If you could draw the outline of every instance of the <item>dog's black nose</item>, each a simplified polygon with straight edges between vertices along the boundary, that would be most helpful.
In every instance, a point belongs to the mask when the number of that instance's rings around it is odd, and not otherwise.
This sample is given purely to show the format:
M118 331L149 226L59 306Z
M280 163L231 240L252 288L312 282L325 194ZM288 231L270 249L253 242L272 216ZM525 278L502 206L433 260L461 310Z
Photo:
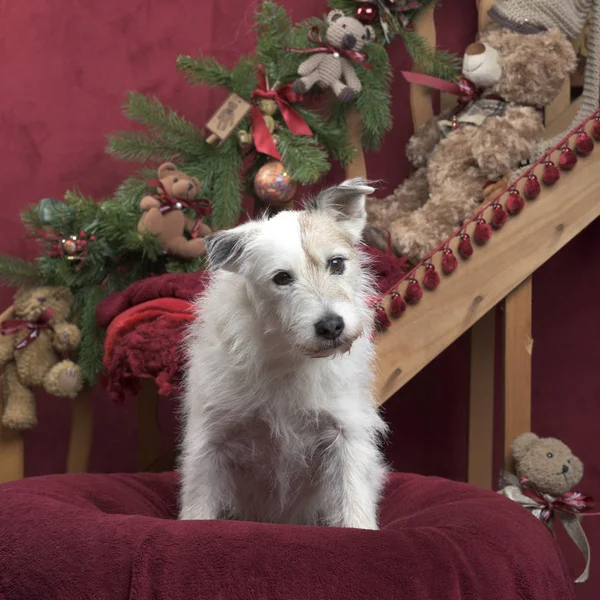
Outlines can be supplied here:
M315 324L315 328L317 335L326 339L333 340L337 339L342 333L345 326L343 318L337 315L332 315L324 318Z
M347 34L343 37L341 47L345 50L350 50L354 49L356 42L356 37L351 34Z
M562 473L565 474L569 471L569 469L568 465L564 464L562 468Z

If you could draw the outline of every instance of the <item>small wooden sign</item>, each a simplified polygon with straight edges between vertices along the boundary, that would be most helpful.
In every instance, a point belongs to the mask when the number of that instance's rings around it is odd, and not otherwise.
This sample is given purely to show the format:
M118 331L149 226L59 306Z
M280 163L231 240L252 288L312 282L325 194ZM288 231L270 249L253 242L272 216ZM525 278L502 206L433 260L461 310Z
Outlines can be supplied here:
M213 134L211 138L215 137L222 141L229 137L239 124L244 117L248 114L251 109L251 105L236 94L232 92L225 101L206 124L207 129Z

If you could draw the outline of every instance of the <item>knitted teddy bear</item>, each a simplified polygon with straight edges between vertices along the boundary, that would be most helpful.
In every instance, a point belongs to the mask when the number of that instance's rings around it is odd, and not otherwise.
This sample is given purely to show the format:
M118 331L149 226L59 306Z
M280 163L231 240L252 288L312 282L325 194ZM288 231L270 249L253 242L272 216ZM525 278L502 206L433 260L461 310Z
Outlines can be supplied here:
M415 262L420 261L458 228L464 220L472 216L477 205L483 200L485 183L498 180L530 159L533 148L543 134L542 108L548 106L557 96L563 84L576 67L576 57L573 47L564 34L556 29L533 34L522 34L506 28L491 27L482 33L480 41L467 47L463 61L463 75L469 92L455 113L447 112L421 126L410 139L407 148L407 156L416 170L386 199L369 199L367 205L369 224L364 234L367 241L383 250L387 247L389 230L393 251Z
M195 201L196 197L200 191L201 185L197 178L188 176L184 172L177 170L174 164L167 162L158 167L158 180L153 180L148 183L157 187L160 191L157 195L144 197L139 204L143 213L138 223L138 232L148 232L157 237L162 248L170 254L184 258L192 258L202 256L205 252L205 246L203 238L211 233L211 229L203 223L199 215L210 215L210 203L206 201ZM197 219L192 218L185 214L183 208L192 208L198 215ZM185 236L184 232L188 232L190 239Z
M316 53L299 65L298 74L302 77L293 83L293 90L299 94L304 94L316 84L323 88L331 88L338 99L342 102L352 101L362 88L361 83L354 70L352 61L363 60L360 52L365 44L375 39L375 31L371 26L363 24L354 18L345 16L342 10L331 10L327 16L328 27L325 34L326 40L324 47L327 51Z
M577 491L571 491L583 480L584 468L582 461L574 455L568 446L556 438L541 438L533 433L525 433L514 440L511 449L516 475L504 472L501 477L499 493L523 506L542 522L553 532L556 518L560 521L571 538L579 548L586 563L583 573L577 578L575 582L584 582L588 578L590 562L590 552L589 545L581 524L581 519L590 503L590 499Z
M80 346L81 334L77 326L67 321L73 300L69 287L34 287L19 290L14 298L14 317L2 323L2 334L0 338L0 367L3 371L3 385L4 407L2 422L5 426L16 429L26 429L36 425L36 414L34 398L31 388L40 387L53 396L74 398L84 386L79 366L64 357L65 353L75 350Z

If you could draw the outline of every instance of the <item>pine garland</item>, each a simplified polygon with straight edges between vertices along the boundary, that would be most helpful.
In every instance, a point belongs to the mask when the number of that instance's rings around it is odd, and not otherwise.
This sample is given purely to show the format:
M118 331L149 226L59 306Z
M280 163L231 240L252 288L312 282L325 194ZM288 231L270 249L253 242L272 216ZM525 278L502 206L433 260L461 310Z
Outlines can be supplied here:
M41 280L40 272L34 263L15 257L4 255L0 255L0 284L12 287L26 287L39 284Z

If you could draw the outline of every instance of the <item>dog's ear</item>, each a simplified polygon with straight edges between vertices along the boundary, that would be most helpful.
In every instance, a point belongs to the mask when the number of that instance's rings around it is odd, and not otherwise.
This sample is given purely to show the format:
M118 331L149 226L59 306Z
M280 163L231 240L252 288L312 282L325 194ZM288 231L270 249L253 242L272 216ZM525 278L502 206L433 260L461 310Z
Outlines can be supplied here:
M345 181L339 185L324 190L317 196L307 202L305 209L309 211L324 211L333 215L349 234L354 244L359 242L366 223L367 217L365 207L365 198L376 190L372 187L362 178L355 178Z
M239 226L231 230L219 231L204 238L208 257L210 264L212 270L223 269L229 271L237 271L240 259L242 255L247 235Z

